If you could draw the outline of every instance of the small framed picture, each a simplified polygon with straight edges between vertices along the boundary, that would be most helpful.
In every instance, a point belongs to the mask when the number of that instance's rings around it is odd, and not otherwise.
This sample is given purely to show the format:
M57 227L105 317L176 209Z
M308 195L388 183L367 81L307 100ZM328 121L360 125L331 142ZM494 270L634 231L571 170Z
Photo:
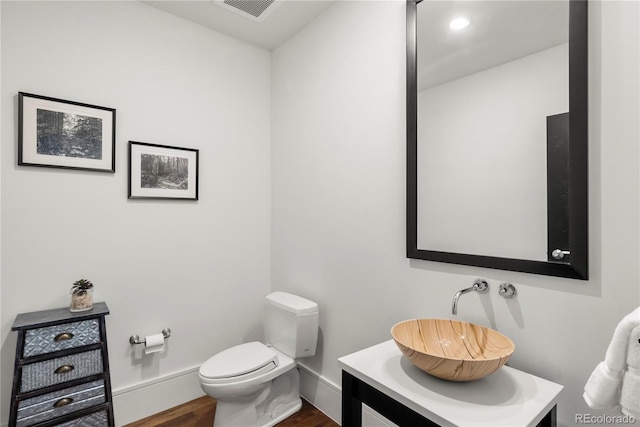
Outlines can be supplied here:
M128 198L133 199L175 199L198 200L198 174L199 150L138 142L129 141L129 189Z
M106 172L115 172L115 109L19 92L18 107L18 165L64 168Z

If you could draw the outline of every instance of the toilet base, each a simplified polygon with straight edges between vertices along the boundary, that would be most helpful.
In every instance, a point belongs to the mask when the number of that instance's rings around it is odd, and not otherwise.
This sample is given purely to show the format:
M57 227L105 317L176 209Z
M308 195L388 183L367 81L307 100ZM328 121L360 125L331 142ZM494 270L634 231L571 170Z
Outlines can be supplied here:
M213 427L271 427L300 410L302 404L299 392L299 373L296 367L268 382L262 389L252 395L242 399L228 400L219 399L217 402Z
M263 415L258 421L258 425L261 427L271 427L284 420L297 412L301 409L302 403L301 399L299 396L297 399L283 406L278 409L278 413L273 415L277 418L271 418L271 415L267 414Z

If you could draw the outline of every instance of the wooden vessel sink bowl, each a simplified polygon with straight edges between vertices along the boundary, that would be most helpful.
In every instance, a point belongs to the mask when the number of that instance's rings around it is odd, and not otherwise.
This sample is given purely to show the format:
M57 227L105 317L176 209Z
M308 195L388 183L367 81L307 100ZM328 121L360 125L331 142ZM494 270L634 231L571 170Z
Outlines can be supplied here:
M470 381L479 379L494 372L505 364L515 349L514 343L506 336L490 328L462 321L438 319L412 319L397 323L391 330L391 334L396 344L406 358L410 360L415 366L433 376L450 381Z

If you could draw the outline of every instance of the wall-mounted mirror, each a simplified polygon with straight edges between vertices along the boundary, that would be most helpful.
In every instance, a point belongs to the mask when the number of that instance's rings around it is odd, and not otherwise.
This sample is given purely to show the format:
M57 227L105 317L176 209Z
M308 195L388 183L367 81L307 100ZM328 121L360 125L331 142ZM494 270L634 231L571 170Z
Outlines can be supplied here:
M408 0L407 6L407 257L412 258L588 280L587 49L587 0L515 1L481 0Z

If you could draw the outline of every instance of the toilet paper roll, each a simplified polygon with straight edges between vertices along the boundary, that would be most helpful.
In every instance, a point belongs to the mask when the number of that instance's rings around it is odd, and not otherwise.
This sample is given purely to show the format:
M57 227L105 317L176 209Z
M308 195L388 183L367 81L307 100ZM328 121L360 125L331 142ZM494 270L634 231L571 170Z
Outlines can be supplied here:
M145 354L149 354L161 352L165 349L164 348L165 340L163 334L159 334L151 335L145 337Z

